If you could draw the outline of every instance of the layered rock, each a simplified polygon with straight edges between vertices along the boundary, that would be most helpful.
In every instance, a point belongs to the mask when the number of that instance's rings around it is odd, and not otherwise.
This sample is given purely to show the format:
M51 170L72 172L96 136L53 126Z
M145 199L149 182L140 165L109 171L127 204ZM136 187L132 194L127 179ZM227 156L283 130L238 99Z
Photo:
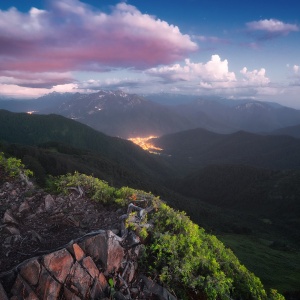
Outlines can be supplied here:
M75 188L73 193L67 196L59 195L50 195L37 188L29 181L22 179L4 183L0 188L0 237L3 242L0 246L0 300L17 300L60 299L64 300L117 299L175 299L168 291L142 274L138 267L139 256L142 248L141 239L136 233L143 227L151 226L141 221L149 211L130 204L127 211L114 206L106 207L99 203L95 203L84 195L80 190ZM135 224L136 231L128 230L125 225L127 221Z
M26 299L30 300L47 299L62 299L69 300L80 299L84 300L93 299L139 299L177 299L165 289L139 273L138 268L138 261L141 245L137 244L130 248L124 247L121 245L128 245L126 238L122 239L111 231L107 230L89 234L84 237L70 243L61 249L45 255L29 259L10 271L0 274L0 300L10 299L13 300Z
M12 270L8 272L0 274L0 280L2 283L0 290L1 299L42 299L74 299L103 299L110 296L108 286L108 278L115 280L117 272L124 267L123 262L128 260L129 252L120 245L122 239L109 230L86 236L75 242L70 243L65 247L54 252L27 260ZM125 272L123 280L129 283L133 282L134 276L130 276Z

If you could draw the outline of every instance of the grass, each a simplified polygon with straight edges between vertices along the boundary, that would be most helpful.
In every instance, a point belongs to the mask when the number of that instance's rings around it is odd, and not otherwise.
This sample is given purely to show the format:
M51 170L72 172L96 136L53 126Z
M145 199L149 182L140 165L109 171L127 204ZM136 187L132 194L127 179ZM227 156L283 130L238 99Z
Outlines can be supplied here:
M246 236L234 234L222 234L217 237L228 247L232 249L242 263L257 276L259 277L266 288L276 287L279 292L284 293L288 291L291 292L299 290L300 284L300 250L283 251L271 248L270 245L272 241L260 239L254 236Z

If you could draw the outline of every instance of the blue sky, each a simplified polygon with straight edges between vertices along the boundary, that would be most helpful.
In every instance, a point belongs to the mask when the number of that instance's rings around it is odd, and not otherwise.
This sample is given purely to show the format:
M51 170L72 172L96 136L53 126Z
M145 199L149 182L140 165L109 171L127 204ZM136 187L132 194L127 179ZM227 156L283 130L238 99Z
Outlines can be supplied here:
M140 94L162 92L202 95L217 95L231 99L249 98L267 101L273 101L300 109L300 20L298 0L255 1L219 0L172 0L151 1L147 0L129 0L125 2L101 0L80 1L74 0L23 1L8 0L0 2L0 96L21 98L36 97L53 91L66 92L92 92L98 89L121 89L127 92Z

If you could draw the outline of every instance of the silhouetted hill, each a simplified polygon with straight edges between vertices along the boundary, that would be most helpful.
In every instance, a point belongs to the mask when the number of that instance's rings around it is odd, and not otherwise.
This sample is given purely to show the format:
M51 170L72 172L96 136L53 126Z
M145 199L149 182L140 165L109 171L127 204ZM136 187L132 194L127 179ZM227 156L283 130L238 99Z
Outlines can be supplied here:
M210 165L184 178L177 187L177 191L185 195L198 198L204 201L219 207L247 212L266 217L283 217L287 215L295 217L299 217L300 213L300 185L296 184L300 181L300 171L289 170L281 171L275 171L239 165Z
M168 169L166 168L157 161L157 157L151 155L129 141L114 137L110 137L76 121L68 119L64 117L56 115L31 115L24 113L12 113L4 110L0 110L0 140L10 143L16 143L31 146L35 146L51 142L56 142L66 144L74 148L85 150L95 154L99 157L106 160L108 164L117 165L124 169L128 169L135 171L139 174L146 174L151 177L165 176Z
M300 111L292 108L285 107L275 103L264 102L249 100L208 99L202 98L195 101L177 106L177 110L183 115L190 118L190 120L194 122L197 127L201 127L218 132L230 133L231 132L241 130L253 132L268 132L283 127L295 125L300 123ZM197 123L197 117L203 113L218 126L215 131L213 128L203 127L201 123Z
M300 124L297 124L299 125L291 126L287 127L278 129L272 132L271 134L278 135L286 135L291 136L296 138L300 138Z
M40 111L46 109L52 110L55 107L59 105L64 101L72 98L77 94L69 93L63 93L54 92L47 94L36 99L0 99L0 109L7 110L13 112L21 112Z
M188 173L210 164L243 164L273 169L300 169L300 140L287 136L265 136L241 131L230 134L220 134L214 133L201 129L195 129L163 136L152 140L154 145L163 149L162 154L179 169L184 170Z

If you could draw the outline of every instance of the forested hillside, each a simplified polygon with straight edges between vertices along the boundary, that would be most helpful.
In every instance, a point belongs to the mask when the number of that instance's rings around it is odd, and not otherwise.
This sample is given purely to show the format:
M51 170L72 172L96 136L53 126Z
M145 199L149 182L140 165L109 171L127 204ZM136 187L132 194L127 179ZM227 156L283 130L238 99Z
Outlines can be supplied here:
M202 167L212 164L243 164L257 167L273 169L300 169L300 140L289 136L279 135L262 135L241 131L230 134L221 134L213 133L201 128L195 129L167 135L151 140L155 146L163 149L161 153L172 165L185 174L195 171Z
M45 187L51 175L56 176L77 171L103 179L115 187L128 186L149 191L160 196L172 207L186 211L193 221L207 230L214 233L234 250L243 263L259 276L267 287L274 287L285 293L297 293L300 273L299 246L299 171L286 169L292 165L292 160L299 154L288 149L298 150L298 140L290 137L262 136L242 132L230 135L217 134L200 129L163 137L159 140L164 141L164 149L161 155L150 154L128 141L107 136L75 121L56 115L39 115L15 114L0 110L0 146L2 151L22 159L26 166L33 170L38 184ZM256 162L264 162L263 158L268 152L270 156L267 164L276 163L282 167L277 169L255 167ZM287 154L281 157L278 156L280 150ZM250 149L255 149L256 157L251 154ZM238 159L231 161L235 154ZM242 166L239 162L249 162ZM171 156L165 155L170 150ZM264 260L259 258L264 254ZM276 261L276 255L281 257ZM241 142L237 143L240 135ZM278 277L282 273L286 276ZM288 265L291 260L293 265Z

